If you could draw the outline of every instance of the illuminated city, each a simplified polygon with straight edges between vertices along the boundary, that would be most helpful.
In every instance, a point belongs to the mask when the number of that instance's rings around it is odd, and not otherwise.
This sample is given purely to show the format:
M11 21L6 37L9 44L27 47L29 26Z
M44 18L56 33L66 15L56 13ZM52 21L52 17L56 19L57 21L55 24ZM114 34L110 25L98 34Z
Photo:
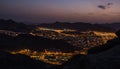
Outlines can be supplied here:
M120 0L0 0L0 69L120 69Z
M60 65L65 62L69 60L73 56L77 54L87 54L87 50L88 50L93 47L105 44L107 41L113 39L117 37L114 33L110 32L101 32L95 31L81 32L81 34L74 34L75 31L76 33L76 30L65 29L61 30L54 29L44 28L37 28L36 30L31 32L30 34L32 34L34 36L40 36L46 38L53 39L51 40L56 40L60 39L64 40L68 43L78 47L78 49L76 49L76 51L66 53L61 51L57 51L53 49L52 50L48 49L48 50L46 49L43 51L42 52L38 51L33 51L28 49L24 49L10 52L13 54L24 54L29 56L34 59L43 61L44 62L52 64ZM67 34L64 32L72 32L74 33L72 34Z

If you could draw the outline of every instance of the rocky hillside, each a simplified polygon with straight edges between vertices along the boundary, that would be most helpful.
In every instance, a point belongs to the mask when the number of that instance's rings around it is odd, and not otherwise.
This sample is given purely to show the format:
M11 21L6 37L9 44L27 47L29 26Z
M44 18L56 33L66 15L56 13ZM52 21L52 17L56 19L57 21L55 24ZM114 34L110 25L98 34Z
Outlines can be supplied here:
M110 41L108 41L108 43L102 46L94 48L88 51L88 55L77 55L75 56L67 62L63 64L61 68L59 67L57 68L64 69L120 69L120 31L119 31L115 34L117 34L118 38L114 39Z

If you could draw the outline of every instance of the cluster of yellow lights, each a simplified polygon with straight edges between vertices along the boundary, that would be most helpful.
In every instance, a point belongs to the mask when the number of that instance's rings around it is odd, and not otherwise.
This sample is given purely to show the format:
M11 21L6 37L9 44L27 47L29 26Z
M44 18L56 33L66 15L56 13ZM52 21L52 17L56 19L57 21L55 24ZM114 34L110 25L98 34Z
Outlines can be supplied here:
M107 32L101 32L93 31L94 33L95 34L99 36L115 36L116 38L116 34L115 33Z
M22 50L10 52L13 54L17 54L18 53L27 55L31 57L32 58L36 59L36 58L43 61L47 63L59 65L62 64L56 61L57 62L51 62L47 59L45 57L46 55L50 56L48 55L53 55L57 58L55 60L61 56L64 57L64 56L68 56L68 58L72 57L73 55L80 54L87 54L87 52L85 51L77 51L70 53L66 53L58 51L54 51L54 52L46 50L43 52L32 51L28 49L24 49ZM107 40L112 39L115 37L117 37L115 33L107 32L103 32L93 31L89 31L87 32L83 32L82 31L83 35L87 33L87 34L91 33L97 36L102 36L104 41L105 41L106 44ZM73 34L69 34L61 33L67 31L74 32L75 30L66 29L62 30L54 29L44 28L40 28L37 30L48 30L46 31L50 30L48 31L53 31L65 36L73 36L71 37L77 36ZM37 35L31 32L30 34L35 35Z
M80 54L87 54L84 52L76 51L72 53L73 52L67 53L65 53L60 51L56 51L54 52L46 50L43 52L32 51L28 49L23 49L21 50L9 52L12 54L19 54L17 53L27 55L34 59L37 59L47 63L58 65L61 65L62 63L56 60L58 59L61 57L63 57L64 63L66 60L67 62L69 58L70 59L73 55ZM49 60L45 58L47 54L47 56L54 55L55 57L56 58L52 60L55 60L54 62L50 61ZM67 57L67 60L66 58ZM62 58L61 59L62 61Z

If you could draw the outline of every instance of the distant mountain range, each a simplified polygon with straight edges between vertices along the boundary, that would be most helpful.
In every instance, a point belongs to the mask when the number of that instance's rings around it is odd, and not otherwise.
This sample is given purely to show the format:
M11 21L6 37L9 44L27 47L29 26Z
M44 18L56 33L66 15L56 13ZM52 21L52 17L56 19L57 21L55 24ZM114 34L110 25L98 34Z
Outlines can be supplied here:
M58 29L72 29L80 31L98 31L111 32L115 32L116 30L116 28L117 30L120 26L116 25L119 27L115 27L117 26L115 25L110 26L109 24L93 24L80 22L76 23L64 23L56 22L58 23L46 24L45 23L37 25L39 27L44 27Z
M115 30L119 30L120 28L120 23L112 23L110 24L100 24L103 26L109 27L115 29Z
M8 20L0 19L0 29L3 30L9 30L19 32L28 32L32 30L36 27L43 27L57 29L73 29L81 31L101 31L110 32L114 32L118 30L119 28L120 30L120 23L105 24L94 24L88 23L78 22L74 23L64 22L48 23L44 23L36 25L27 25L23 23L19 23L10 19Z

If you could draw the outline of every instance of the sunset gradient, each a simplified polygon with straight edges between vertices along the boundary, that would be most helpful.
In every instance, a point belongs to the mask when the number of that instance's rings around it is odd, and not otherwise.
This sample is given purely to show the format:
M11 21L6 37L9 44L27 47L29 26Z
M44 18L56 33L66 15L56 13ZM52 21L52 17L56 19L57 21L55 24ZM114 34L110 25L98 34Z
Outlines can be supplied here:
M9 18L19 21L36 23L43 22L53 22L57 21L68 22L83 22L100 23L105 23L120 22L120 0L0 0L0 18L4 18L8 19Z

